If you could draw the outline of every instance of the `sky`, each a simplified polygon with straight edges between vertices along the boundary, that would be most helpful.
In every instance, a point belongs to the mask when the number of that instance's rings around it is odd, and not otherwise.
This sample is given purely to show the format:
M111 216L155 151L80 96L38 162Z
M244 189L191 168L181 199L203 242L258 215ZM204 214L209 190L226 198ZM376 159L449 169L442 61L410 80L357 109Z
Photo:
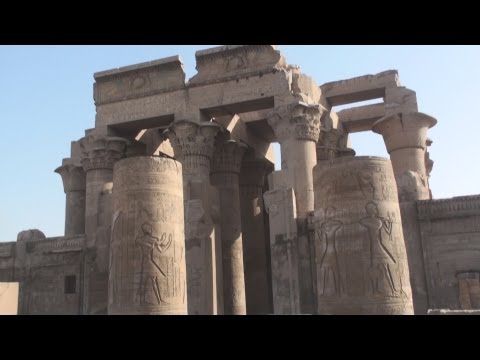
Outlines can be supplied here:
M93 99L93 73L179 54L184 62L187 79L195 75L195 51L211 47L216 45L140 46L0 46L0 122L3 135L0 144L0 241L15 241L19 231L35 228L42 230L48 237L64 235L65 198L61 178L54 171L69 154L71 141L84 137L84 129L94 128L95 110ZM475 160L475 146L480 130L480 119L475 109L480 100L480 46L313 46L279 45L289 64L299 65L302 71L313 78L319 84L394 69L398 70L402 85L416 91L419 110L436 118L439 123L428 132L433 144L429 150L434 163L430 184L435 199L480 193L480 168ZM373 133L352 134L352 144L358 155L374 155L388 157L381 136Z

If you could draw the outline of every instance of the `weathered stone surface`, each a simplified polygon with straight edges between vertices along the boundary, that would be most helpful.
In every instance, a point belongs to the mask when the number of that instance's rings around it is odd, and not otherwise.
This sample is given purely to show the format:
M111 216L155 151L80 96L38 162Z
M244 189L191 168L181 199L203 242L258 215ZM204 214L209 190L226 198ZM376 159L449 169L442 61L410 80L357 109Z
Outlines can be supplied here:
M218 314L217 299L218 293L217 284L218 284L216 267L218 264L215 257L217 243L215 225L211 217L212 200L209 196L211 192L210 175L211 160L214 150L215 139L220 129L219 125L208 122L200 122L188 120L175 121L164 134L170 141L174 151L176 159L182 163L185 212L186 251L188 291L188 313L193 315L200 314Z
M389 70L373 75L367 75L359 77L326 83L321 86L322 93L328 100L331 106L334 106L357 102L379 98L383 98L385 95L386 88L398 87L400 84L397 70Z
M222 259L223 281L224 313L228 315L246 315L245 284L244 273L242 233L239 180L239 175L243 156L247 146L232 140L226 142L217 144L215 153L212 160L211 175L211 181L212 185L216 186L219 192L222 250Z
M199 73L189 80L189 85L210 82L216 82L232 78L246 77L278 71L286 66L285 60L275 46L269 45L228 45L210 49L197 51L196 56L197 64L196 68Z
M411 313L409 292L411 286L415 313L424 314L431 308L477 308L480 289L477 279L480 225L480 203L477 196L425 202L433 196L428 182L432 168L427 131L437 120L418 112L416 92L400 85L396 70L318 85L297 66L288 64L276 47L269 45L240 45L197 51L197 74L187 82L179 56L95 73L94 98L96 107L95 128L85 130L85 138L71 143L70 155L56 171L62 176L66 198L66 237L48 238L38 230L19 233L18 242L0 244L0 281L19 283L18 313L25 314L107 314L109 287L113 303L119 301L116 282L108 280L111 266L131 266L108 261L120 234L111 236L112 212L113 167L119 160L136 156L161 155L163 160L173 157L181 163L185 235L186 282L189 314L245 313L245 299L247 313L329 313L338 306L343 313ZM366 165L361 170L350 146L349 133L372 130L382 135L391 159L398 194L394 194L392 181L382 165ZM164 292L171 295L170 282L154 284L162 275L151 275L149 293L139 306L153 299L157 304L145 306L139 313L164 313ZM148 200L145 213L130 216L149 216L166 203L154 201L155 177L145 176L142 180ZM266 185L257 164L274 164L273 145L276 141L281 145L282 169L271 174ZM140 225L131 239L144 238L144 251L156 239L164 244L158 228ZM334 106L379 98L377 104L347 108L336 113ZM250 156L240 173L241 144L248 145ZM237 151L215 148L215 144L235 144ZM400 217L408 260L408 272L401 240ZM269 216L263 216L262 194L268 189L264 197ZM341 176L332 175L333 168L345 166ZM336 253L325 264L319 255ZM167 265L167 278L178 275ZM393 197L399 195L401 218ZM139 252L127 255L138 263ZM167 257L171 247L158 252ZM144 270L153 274L156 268Z
M459 310L465 307L473 306L471 300L472 290L475 304L475 286L471 288L467 281L463 279L468 273L477 272L480 261L480 196L472 196L456 197L449 199L417 201L419 224L420 228L423 254L425 261L425 274L427 282L430 308ZM466 275L459 275L466 272Z
M264 194L265 206L269 215L271 256L272 276L273 308L275 314L300 314L300 289L299 280L298 237L296 219L296 204L294 192L292 188L282 188L284 189L270 190Z
M97 106L105 104L135 98L144 97L180 88L185 86L185 74L183 68L183 64L178 56L171 57L134 65L124 67L95 73L94 76L96 82L94 86L94 99Z
M244 259L246 299L247 314L268 314L273 313L273 309L271 305L272 300L270 295L271 283L269 256L270 243L268 235L265 230L265 226L263 192L268 165L266 161L249 158L245 154L245 158L242 164L240 176L240 195L241 211L242 235Z
M62 178L64 189L66 196L65 225L65 236L77 235L78 234L85 234L85 212L86 190L86 176L82 166L79 164L73 164L71 160L64 159L64 164L55 170Z
M180 163L171 159L155 157L134 157L122 160L115 165L114 176L114 216L110 248L109 277L109 293L108 314L187 314L187 300L186 277L184 221L182 174L182 167Z
M4 282L0 282L0 315L17 315L18 309L19 284L15 282L9 282L11 283Z
M344 128L348 133L354 133L359 132L368 131L372 130L373 124L378 120L385 116L385 104L370 104L372 105L367 105L350 108L342 110L337 113L338 117Z
M396 188L392 169L388 159L364 157L338 159L323 169L316 191L321 193L323 208L316 210L314 217L310 219L315 251L315 280L317 300L317 310L319 314L413 314L409 273Z
M28 241L32 241L45 240L46 238L45 234L41 231L37 229L28 229L30 230L21 231L17 236L17 241L23 241L27 242Z
M414 112L402 113L387 116L377 121L373 126L373 131L383 136L388 152L389 152L398 188L400 202L421 200L430 198L427 180L427 174L425 166L425 151L427 139L427 133L428 129L435 125L437 121L432 117L422 113Z

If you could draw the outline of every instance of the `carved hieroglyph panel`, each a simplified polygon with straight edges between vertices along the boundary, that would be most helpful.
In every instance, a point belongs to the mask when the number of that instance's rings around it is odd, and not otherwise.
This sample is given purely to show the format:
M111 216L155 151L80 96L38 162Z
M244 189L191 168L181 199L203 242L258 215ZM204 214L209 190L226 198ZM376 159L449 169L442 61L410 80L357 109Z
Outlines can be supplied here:
M338 159L323 169L315 190L320 192L320 204L314 213L312 234L315 247L315 278L319 314L412 314L413 310L408 267L395 181L393 171L389 160L369 157Z
M171 159L156 157L132 157L116 163L114 170L113 206L114 210L110 248L109 303L108 308L109 314L187 314L186 272L182 170L181 164Z

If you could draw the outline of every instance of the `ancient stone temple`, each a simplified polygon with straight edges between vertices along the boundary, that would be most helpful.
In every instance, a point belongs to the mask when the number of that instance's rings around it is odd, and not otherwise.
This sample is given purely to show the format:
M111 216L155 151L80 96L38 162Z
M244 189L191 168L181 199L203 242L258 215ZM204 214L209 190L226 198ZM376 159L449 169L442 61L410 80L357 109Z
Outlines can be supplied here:
M430 159L428 129L436 125L436 119L418 111L416 92L401 85L396 70L318 85L314 80L287 62L275 45L221 46L196 53L197 74L187 81L181 60L176 56L94 74L95 127L85 131L85 136L72 142L70 156L55 170L61 177L66 198L64 237L47 238L40 230L21 231L16 242L0 243L0 282L19 282L19 314L232 314L426 314L429 309L473 310L480 308L480 196L433 200L429 180L434 161ZM348 134L367 131L383 139L390 159L356 155ZM281 170L275 171L273 143L281 144ZM378 99L375 105L357 106L357 102ZM341 104L344 110L333 111Z

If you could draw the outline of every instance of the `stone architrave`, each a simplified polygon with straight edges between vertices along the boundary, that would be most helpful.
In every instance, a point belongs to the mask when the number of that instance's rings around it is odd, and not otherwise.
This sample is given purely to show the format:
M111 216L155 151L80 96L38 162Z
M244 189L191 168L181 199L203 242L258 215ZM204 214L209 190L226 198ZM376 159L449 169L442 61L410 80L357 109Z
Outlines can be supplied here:
M219 192L222 252L223 293L224 303L224 313L227 315L245 315L246 311L245 288L243 255L242 230L240 200L239 177L242 159L247 146L232 139L217 145L212 159L211 176L212 185L216 186Z
M243 161L240 176L240 192L243 250L244 255L245 281L247 314L267 314L272 313L270 296L271 278L269 278L269 262L268 258L270 243L268 236L265 231L264 207L263 198L263 190L265 182L265 175L267 171L267 163L263 160L248 159Z
M148 315L187 314L187 300L184 223L182 168L180 163L172 159L165 158L140 156L121 160L115 165L114 172L113 207L114 212L110 248L109 277L109 293L108 314L141 314Z
M200 122L188 120L177 120L164 132L164 136L168 138L173 148L176 159L182 163L185 213L185 230L187 275L188 311L190 315L214 314L218 313L215 248L215 227L211 215L211 200L209 195L211 191L210 176L210 164L214 149L215 137L220 129L219 125L209 122Z
M82 166L79 164L74 164L67 161L55 170L62 178L64 189L66 195L65 226L65 236L79 235L85 233L85 207L86 185L86 176Z
M320 193L324 206L315 211L313 219L309 222L312 226L312 232L315 251L314 273L316 289L317 310L318 314L413 314L413 309L408 266L396 186L390 160L371 157L337 158L330 166L325 166L319 180L317 189Z
M425 152L427 141L427 131L436 124L437 120L428 115L418 112L412 112L410 113L400 113L386 116L377 121L373 126L373 131L382 135L391 160L398 188L400 202L404 202L429 199L430 195L428 190L427 173L425 162Z
M298 236L296 218L296 204L294 190L291 188L283 188L267 191L264 195L265 206L269 215L272 277L273 309L275 314L301 314L300 304L299 275Z

